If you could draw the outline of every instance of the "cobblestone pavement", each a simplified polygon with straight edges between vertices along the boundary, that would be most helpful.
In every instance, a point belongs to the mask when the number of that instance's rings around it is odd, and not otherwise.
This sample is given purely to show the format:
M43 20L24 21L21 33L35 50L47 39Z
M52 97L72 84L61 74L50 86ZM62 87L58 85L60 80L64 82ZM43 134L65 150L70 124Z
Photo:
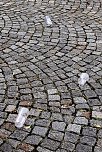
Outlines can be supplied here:
M102 152L102 0L0 0L0 152ZM23 106L29 108L30 114L25 124L21 129L17 129L14 124L19 108ZM87 72L91 78L83 87L79 87L78 80L81 72ZM50 16L53 23L52 27L46 27L45 18L46 14Z

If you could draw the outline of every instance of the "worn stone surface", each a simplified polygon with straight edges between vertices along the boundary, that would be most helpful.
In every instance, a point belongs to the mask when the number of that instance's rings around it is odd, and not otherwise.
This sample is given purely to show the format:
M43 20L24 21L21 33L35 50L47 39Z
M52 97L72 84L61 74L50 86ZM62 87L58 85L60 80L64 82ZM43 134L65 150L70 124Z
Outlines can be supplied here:
M94 146L96 141L96 139L94 137L84 136L80 138L80 142L84 144L91 145L89 146Z
M26 138L25 143L28 143L32 145L33 144L34 145L38 145L39 143L42 139L40 136L32 135L31 135Z
M46 134L48 129L44 127L35 126L32 132L33 133L37 135L39 135L45 137Z
M101 21L102 13L102 4L101 0L47 0L1 0L0 3L0 151L5 152L22 152L26 151L51 152L101 152L102 150L102 73L102 19ZM29 115L22 128L15 127L15 122L18 112L21 107L27 107L30 111ZM78 79L80 74L85 72L89 74L89 79L84 86L78 86ZM45 18L48 14L52 22L51 26L47 25Z
M65 134L59 131L55 131L51 130L50 131L48 135L48 137L54 140L61 141L63 140L64 135Z
M87 125L88 124L88 120L84 117L76 117L74 121L74 123L82 125Z
M80 133L81 129L81 125L73 124L69 124L67 128L67 131L71 131L76 133Z
M60 143L56 141L52 140L48 138L44 140L41 145L42 147L47 148L51 150L55 150L59 147Z
M76 152L92 152L92 147L91 147L87 145L82 144L78 144L76 148Z
M82 134L85 135L95 137L93 136L97 137L96 136L97 131L96 128L88 127L83 127ZM99 133L100 133L100 132L99 131Z
M65 150L73 152L72 151L74 150L75 146L75 145L70 142L63 142L61 148L65 149Z
M78 135L74 133L66 132L65 135L64 139L67 143L67 141L74 143L76 143L79 138L79 135Z
M76 104L84 104L88 102L82 97L78 97L74 98L75 105Z
M10 137L15 139L22 140L26 137L28 133L20 130L15 130L13 134L12 133Z
M5 143L0 147L0 150L5 151L9 150L7 151L12 152L12 146L10 145L11 144Z
M58 122L56 121L52 123L52 129L60 131L64 131L65 129L66 124L63 122Z
M92 111L92 117L98 119L102 119L102 112L94 111Z

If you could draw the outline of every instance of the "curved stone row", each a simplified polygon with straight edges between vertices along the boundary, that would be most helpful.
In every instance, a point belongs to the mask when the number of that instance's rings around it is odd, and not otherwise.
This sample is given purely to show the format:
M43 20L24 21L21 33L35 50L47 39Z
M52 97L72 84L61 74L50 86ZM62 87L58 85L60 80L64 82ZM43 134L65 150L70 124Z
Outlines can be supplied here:
M27 151L46 152L68 152L66 151L75 152L96 152L101 151L102 147L101 145L102 139L102 87L102 49L101 51L102 43L101 39L102 37L102 26L101 17L102 7L100 0L69 0L65 1L55 0L44 1L40 0L35 1L35 0L5 0L0 3L0 150L4 152L8 151L21 152ZM29 116L23 128L17 129L14 124L18 111L23 106L29 108L30 112ZM90 77L89 81L82 88L78 84L78 79L81 72L87 72ZM52 27L46 27L45 18L46 14L50 16L53 23Z

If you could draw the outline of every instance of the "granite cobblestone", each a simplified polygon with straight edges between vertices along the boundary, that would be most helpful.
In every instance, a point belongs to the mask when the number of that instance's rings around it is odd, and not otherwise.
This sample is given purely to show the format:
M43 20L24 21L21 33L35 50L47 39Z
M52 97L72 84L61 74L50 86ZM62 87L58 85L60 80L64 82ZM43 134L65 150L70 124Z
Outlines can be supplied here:
M91 1L83 0L59 0L16 0L5 0L0 2L0 151L5 152L33 152L31 151L40 152L101 152L102 150L102 74L102 21L101 17L102 11L102 4L101 0L89 0ZM27 107L30 112L28 117L23 127L19 129L15 127L15 121L20 107ZM82 72L87 72L89 75L89 81L82 87L78 85L78 78ZM45 19L46 14L50 16L52 22L52 26L47 26Z

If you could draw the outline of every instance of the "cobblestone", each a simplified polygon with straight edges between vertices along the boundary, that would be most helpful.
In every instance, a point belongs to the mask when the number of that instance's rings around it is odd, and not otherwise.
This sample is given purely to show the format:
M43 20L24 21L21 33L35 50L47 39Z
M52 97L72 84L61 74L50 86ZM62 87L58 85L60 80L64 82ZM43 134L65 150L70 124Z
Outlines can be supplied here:
M33 133L37 135L39 135L43 137L45 137L46 134L48 129L44 127L35 126L32 132Z
M28 133L23 131L17 130L14 131L14 132L10 137L15 139L22 140L26 137Z
M84 135L95 137L94 136L96 137L96 132L97 132L96 128L88 127L84 127L82 133Z
M97 152L101 152L101 150L102 148L97 146L96 145L94 151Z
M80 133L81 129L81 125L73 124L69 124L67 128L67 131L71 131L76 133Z
M16 108L16 106L12 105L8 105L6 109L4 110L7 112L13 112Z
M60 143L56 141L52 140L48 138L44 140L41 145L42 147L47 148L51 150L55 150L59 147Z
M0 150L5 151L9 150L7 151L12 152L12 146L7 143L4 143L0 148Z
M58 122L56 121L52 123L52 128L55 130L62 131L66 130L65 129L66 124L63 122Z
M101 138L102 138L102 129L100 129L98 133L98 137Z
M64 139L67 143L68 142L76 143L79 138L79 135L73 133L67 132L66 131Z
M25 142L30 144L33 145L38 145L42 139L40 136L32 135L31 135L27 137L25 141Z
M101 0L89 0L91 1L83 0L63 0L48 0L41 0L37 1L33 0L6 0L0 2L0 151L5 152L24 152L28 151L47 152L72 152L101 152L102 146L102 130L101 132L102 124L102 23L101 19L102 9ZM23 127L19 129L15 127L15 121L20 107L27 107L30 112L28 117ZM78 84L78 78L83 71L89 74L89 80L82 88ZM46 26L45 19L46 14L50 16L52 22L52 26Z
M96 118L101 119L102 119L102 112L94 111L92 111L92 117L98 119Z
M82 125L87 125L88 124L88 120L84 117L76 117L74 121L74 123Z
M94 146L96 141L96 139L92 137L86 136L84 136L80 138L80 142L84 144L86 144L90 146Z
M61 148L62 148L68 151L68 150L72 152L74 150L75 146L75 145L69 142L63 142Z
M64 133L57 131L50 130L48 137L54 140L61 141L63 140Z
M38 146L37 151L40 152L44 151L45 152L54 152L50 150L42 147Z
M76 152L92 152L92 147L88 146L89 145L78 144L76 148Z
M84 98L80 97L76 97L75 99L74 97L74 102L77 104L85 104L87 102Z

